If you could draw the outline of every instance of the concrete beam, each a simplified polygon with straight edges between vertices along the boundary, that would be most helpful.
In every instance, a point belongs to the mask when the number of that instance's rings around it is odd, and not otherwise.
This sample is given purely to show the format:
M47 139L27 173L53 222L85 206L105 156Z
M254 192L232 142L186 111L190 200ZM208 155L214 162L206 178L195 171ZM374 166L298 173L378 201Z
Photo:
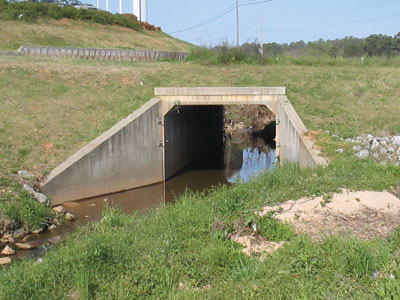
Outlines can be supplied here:
M250 95L285 95L286 92L285 87L167 87L155 88L155 97L170 96L227 96Z

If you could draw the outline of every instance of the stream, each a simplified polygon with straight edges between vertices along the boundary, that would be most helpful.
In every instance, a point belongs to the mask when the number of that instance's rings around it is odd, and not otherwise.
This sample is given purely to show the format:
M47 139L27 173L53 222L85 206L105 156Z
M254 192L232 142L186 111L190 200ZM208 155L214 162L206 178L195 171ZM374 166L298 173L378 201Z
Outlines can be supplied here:
M220 184L233 184L239 181L247 181L253 177L257 176L266 169L273 169L276 164L276 152L274 142L267 144L263 137L254 137L249 130L242 130L225 137L224 144L218 145L206 155L188 166L166 182L135 189L63 204L66 211L73 214L77 220L71 222L67 221L61 226L52 231L48 231L39 235L37 241L45 242L50 238L57 236L64 236L75 231L78 227L94 221L99 221L102 217L102 212L105 206L120 206L125 213L130 214L134 213L143 214L160 204L171 203L188 188L194 191L203 191ZM18 250L13 257L40 257L46 251L46 247L41 247L31 250Z

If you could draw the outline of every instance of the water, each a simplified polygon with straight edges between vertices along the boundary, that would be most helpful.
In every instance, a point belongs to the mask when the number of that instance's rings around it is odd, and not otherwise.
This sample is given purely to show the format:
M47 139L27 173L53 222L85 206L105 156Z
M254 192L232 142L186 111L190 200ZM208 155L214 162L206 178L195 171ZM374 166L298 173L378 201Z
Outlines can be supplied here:
M93 221L99 221L102 217L102 211L106 205L112 206L119 205L124 212L130 214L134 213L143 214L150 209L165 203L171 203L188 188L194 191L203 191L219 184L233 184L239 181L247 181L253 177L257 176L266 169L275 168L276 152L273 144L269 145L260 137L254 137L249 131L243 130L225 138L225 145L218 145L206 155L190 165L166 182L126 191L63 204L66 210L76 217L75 222L67 222L52 232L45 233L40 235L40 240L45 241L51 237L59 235L63 236L76 230L78 226L81 226ZM29 251L18 251L17 256L37 257L43 252L43 248L39 248Z

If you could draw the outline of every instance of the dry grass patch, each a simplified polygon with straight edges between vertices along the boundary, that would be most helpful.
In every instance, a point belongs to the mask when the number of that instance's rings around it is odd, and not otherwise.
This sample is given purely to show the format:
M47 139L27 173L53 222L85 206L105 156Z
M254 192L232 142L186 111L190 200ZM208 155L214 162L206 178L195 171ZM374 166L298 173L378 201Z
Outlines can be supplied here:
M63 19L61 20L43 20L36 23L29 23L18 21L0 21L0 50L16 50L20 45L74 47L124 48L175 51L190 51L194 46L186 42L175 39L168 35L162 32L136 31L135 30L115 25L105 25L80 21Z
M273 212L276 219L293 224L297 231L309 233L315 239L320 239L325 235L338 234L344 232L350 232L359 237L367 239L386 238L390 236L392 232L400 226L400 199L385 191L381 192L362 191L354 192L343 189L341 193L331 194L319 197L311 198L305 198L295 201L289 201L285 203L273 206L265 206L261 215L265 215L269 213Z

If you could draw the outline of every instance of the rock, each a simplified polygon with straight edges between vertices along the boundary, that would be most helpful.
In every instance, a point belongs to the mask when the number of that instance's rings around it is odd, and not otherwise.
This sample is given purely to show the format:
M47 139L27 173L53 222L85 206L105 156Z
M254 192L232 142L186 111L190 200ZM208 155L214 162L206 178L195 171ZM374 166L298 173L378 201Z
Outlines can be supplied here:
M63 206L56 206L58 207L54 207L53 210L54 211L58 213L65 213L65 210Z
M382 147L381 146L379 150L380 152L380 153L384 154L388 152L386 148Z
M34 195L35 199L40 203L43 204L47 204L47 196L41 193L37 193L37 191Z
M373 156L373 157L377 159L378 157L379 159L379 157L378 153L374 153Z
M61 236L56 236L54 237L53 237L47 240L47 242L53 245L56 245L62 243L62 239Z
M0 242L5 243L13 243L14 241L13 235L11 234L5 234L5 236L4 234L0 240Z
M56 218L53 219L53 224L57 226L61 226L61 225L60 221Z
M43 263L44 261L44 259L42 258L38 258L40 259L37 259L36 263Z
M34 191L33 188L26 184L24 184L23 187L24 191L25 190L32 195L36 192Z
M26 235L22 240L23 242L27 242L33 239L34 237L34 235L30 234L32 235Z
M73 214L69 213L68 212L65 216L65 219L69 221L71 221L75 220L75 216Z
M43 228L42 228L32 231L32 233L38 235L36 234L40 234L43 230Z
M371 149L374 150L378 149L380 145L379 143L380 142L375 139L374 138L371 145Z
M13 255L15 252L11 247L7 246L2 250L1 254L4 255Z
M41 241L31 241L33 242L21 243L15 243L15 246L20 249L27 250L29 250L37 248L43 245L43 242Z
M395 151L393 147L389 147L387 150L388 153L394 153Z
M337 148L336 152L341 153L345 152L344 151L344 149L342 148L338 149Z
M13 237L15 239L22 239L25 235L26 234L24 229L22 228L18 229L18 230L14 232Z
M48 226L48 230L50 230L51 231L56 229L58 227L54 224L52 225L49 227Z
M18 171L18 176L23 177L21 178L29 179L33 178L33 176L30 172L25 170L20 170L22 171Z
M26 184L24 184L23 189L25 190L33 196L39 203L43 204L47 204L47 198L44 194L36 192L33 188Z
M400 146L400 136L393 136L392 139L392 143L396 145Z
M396 153L398 155L400 155L400 148L399 148Z
M358 152L361 151L362 147L358 145L356 146L355 147L354 145L353 150Z
M12 258L6 257L2 257L4 258L0 258L0 265L5 265L10 264L12 260L10 259Z
M368 157L369 155L369 151L367 150L362 150L354 155L358 156L356 157L363 159Z
M373 135L369 134L367 136L368 139L373 139Z

